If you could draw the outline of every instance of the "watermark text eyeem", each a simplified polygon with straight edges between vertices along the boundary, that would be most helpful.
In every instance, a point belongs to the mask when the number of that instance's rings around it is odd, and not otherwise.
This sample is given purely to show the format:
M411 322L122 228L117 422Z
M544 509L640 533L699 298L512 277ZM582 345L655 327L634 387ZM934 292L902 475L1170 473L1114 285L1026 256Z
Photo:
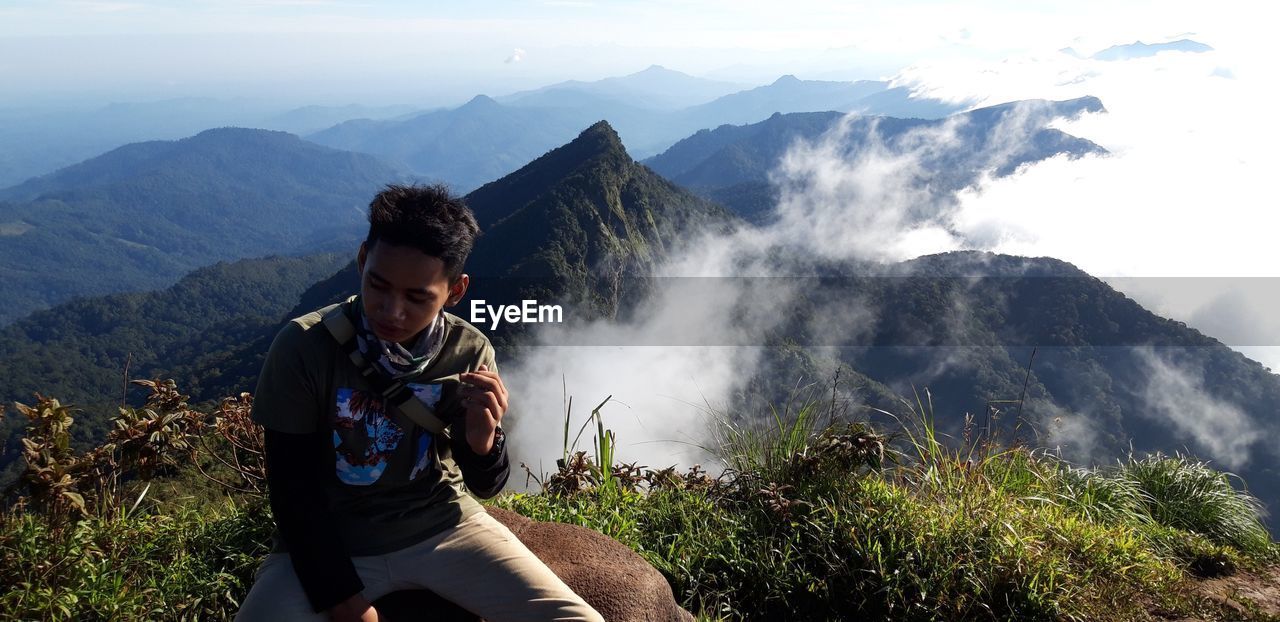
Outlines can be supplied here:
M513 323L563 323L563 311L560 305L539 305L537 300L524 300L518 305L500 305L494 306L488 305L486 300L478 299L471 302L471 310L470 323L478 325L490 324L490 330L496 330L502 322Z

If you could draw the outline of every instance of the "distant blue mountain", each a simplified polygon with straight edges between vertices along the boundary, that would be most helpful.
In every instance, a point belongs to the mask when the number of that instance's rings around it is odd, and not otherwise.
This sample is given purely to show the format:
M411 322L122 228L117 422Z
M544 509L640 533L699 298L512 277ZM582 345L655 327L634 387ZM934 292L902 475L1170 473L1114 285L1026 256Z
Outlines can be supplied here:
M423 112L419 109L408 105L368 106L352 104L343 106L325 106L311 105L292 109L265 117L257 126L268 129L285 131L300 135L319 131L345 121L356 119L390 119Z
M1161 52L1170 51L1197 53L1213 51L1211 46L1188 39L1182 39L1171 42L1150 44L1139 41L1129 44L1115 45L1093 54L1090 58L1103 61L1120 61L1153 56ZM1067 48L1064 52L1079 56L1074 50Z
M939 118L963 109L962 104L947 104L937 100L912 98L908 89L901 87L890 87L889 82L865 80L853 82L802 80L792 75L785 75L768 85L730 95L688 111L692 115L700 120L720 119L720 124L751 123L768 117L774 113L833 111L885 116Z
M497 98L500 103L524 106L581 106L585 101L622 103L634 107L659 110L674 110L708 102L722 96L741 91L747 85L698 78L654 64L643 71L620 77L613 77L591 82L573 80Z
M210 128L225 127L248 127L284 131L301 134L323 129L345 120L359 118L387 118L405 114L414 109L409 106L344 106L340 107L310 106L285 110L279 105L253 100L205 98L183 98L148 102L120 102L98 107L26 108L0 110L0 188L8 187L103 154L122 145L146 141L182 139Z
M264 114L264 108L258 103L240 100L221 100L210 98L185 98L143 103L118 103L92 108L46 108L5 111L0 117L0 189L79 162L126 144L149 140L169 140L190 136L210 127L243 126Z
M335 148L372 154L402 164L415 173L432 181L444 181L460 191L468 191L517 169L548 150L571 140L585 127L598 120L592 117L594 111L560 107L527 107L503 105L488 96L480 95L458 108L428 112L402 120L375 121L371 120L348 121L309 136L309 140Z

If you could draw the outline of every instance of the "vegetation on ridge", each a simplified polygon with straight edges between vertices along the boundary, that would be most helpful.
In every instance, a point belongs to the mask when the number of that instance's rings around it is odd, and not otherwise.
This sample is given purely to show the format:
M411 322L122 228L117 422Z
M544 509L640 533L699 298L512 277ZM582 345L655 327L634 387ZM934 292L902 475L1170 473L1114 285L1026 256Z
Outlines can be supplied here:
M1135 456L1107 469L1081 470L1043 451L1007 445L970 427L965 437L948 443L932 426L932 404L923 398L897 412L902 426L890 434L835 416L816 401L774 413L767 428L753 428L722 421L715 451L728 469L716 479L697 467L685 472L614 463L607 459L617 441L596 408L582 429L593 429L595 457L577 450L566 413L565 451L557 472L541 478L542 494L507 494L494 502L534 518L578 523L611 535L640 553L667 577L682 605L708 619L837 619L859 614L895 619L1151 620L1151 610L1210 619L1239 619L1242 612L1189 591L1197 576L1249 571L1277 561L1277 550L1256 518L1256 502L1206 465L1186 457ZM20 503L6 511L0 524L0 580L12 589L0 596L0 617L53 619L229 618L250 585L253 570L265 551L270 524L260 490L261 456L247 395L227 399L213 412L193 410L171 382L143 382L153 393L144 409L122 409L108 444L80 453L66 444L73 410L49 397L16 410L29 421ZM1256 609L1243 619L1275 619Z

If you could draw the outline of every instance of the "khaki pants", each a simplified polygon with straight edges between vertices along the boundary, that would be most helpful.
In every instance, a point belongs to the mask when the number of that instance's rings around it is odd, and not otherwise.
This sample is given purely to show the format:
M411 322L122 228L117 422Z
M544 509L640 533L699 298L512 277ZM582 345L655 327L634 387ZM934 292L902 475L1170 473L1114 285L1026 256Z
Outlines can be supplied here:
M509 529L485 512L478 512L455 527L413 546L384 555L353 557L352 561L365 586L363 596L371 601L394 591L426 588L491 622L603 621L603 617L577 595L516 538ZM256 580L235 620L249 622L285 620L328 620L328 613L313 611L297 578L287 553L270 554L257 571Z

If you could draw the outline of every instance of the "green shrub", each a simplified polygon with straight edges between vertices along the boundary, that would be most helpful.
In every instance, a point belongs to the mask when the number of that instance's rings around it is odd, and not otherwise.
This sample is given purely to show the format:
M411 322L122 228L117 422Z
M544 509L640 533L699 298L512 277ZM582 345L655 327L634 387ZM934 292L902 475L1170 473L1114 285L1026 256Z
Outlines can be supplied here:
M1208 464L1182 456L1170 457L1156 455L1140 459L1131 458L1120 467L1120 477L1135 485L1148 513L1156 523L1201 535L1213 543L1231 546L1247 554L1264 555L1270 552L1272 545L1270 535L1259 520L1262 506L1255 497L1232 486L1226 474L1211 468Z
M222 508L176 509L168 514L87 518L64 530L50 529L39 515L9 513L0 527L0 583L10 587L0 598L0 617L11 619L93 620L150 619L195 620L232 618L269 541L270 523L263 503L245 506L226 505Z

